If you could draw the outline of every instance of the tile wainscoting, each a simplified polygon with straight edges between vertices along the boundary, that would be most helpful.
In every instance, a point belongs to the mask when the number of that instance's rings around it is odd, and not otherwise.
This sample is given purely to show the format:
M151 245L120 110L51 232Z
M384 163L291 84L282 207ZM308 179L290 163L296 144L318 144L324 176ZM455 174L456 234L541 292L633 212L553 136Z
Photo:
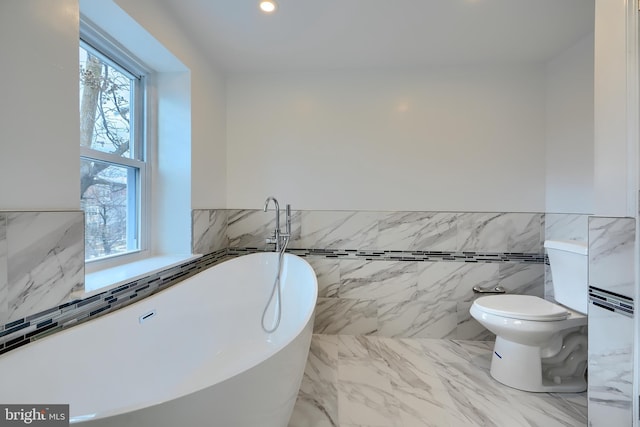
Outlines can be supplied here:
M316 331L330 334L366 334L378 336L477 339L486 338L488 333L467 314L474 297L471 287L501 285L512 292L540 295L544 293L545 266L542 245L546 229L575 236L584 216L554 215L554 221L545 223L545 215L540 213L398 212L331 211L294 211L290 250L307 258L318 273L320 292L317 312ZM53 260L71 268L62 275L71 281L61 286L12 288L10 295L19 295L26 301L37 297L36 289L65 293L54 300L42 299L41 306L13 304L31 310L21 317L0 322L0 351L4 352L44 335L114 310L178 281L200 269L241 253L268 249L265 240L275 227L274 211L228 209L216 210L205 209L192 211L192 252L207 255L202 258L83 300L67 302L70 293L83 287L83 249L82 212L0 212L0 307L9 307L9 283L31 283L25 280L12 281L18 271L35 278L40 271L47 272L50 259L25 254L54 254ZM10 242L22 242L18 247Z
M84 299L71 301L5 324L0 330L0 354L4 353L51 334L93 319L131 304L177 283L227 259L227 250L223 249L206 255L199 258L124 284Z
M292 236L288 250L305 257L318 273L319 297L316 313L315 332L325 334L358 335L417 338L488 339L492 335L470 317L468 310L476 296L471 289L475 286L493 287L499 284L514 293L545 296L545 269L543 244L545 233L545 215L541 213L406 212L349 211L292 211ZM275 215L273 211L231 209L194 211L194 230L205 230L198 234L194 231L193 241L203 248L215 247L220 238L228 243L230 252L236 254L271 249L264 241L275 230ZM556 215L554 226L557 231L575 225L576 219ZM284 229L284 212L280 212L281 228Z
M82 211L20 212L0 211L0 325L19 319L36 312L67 302L73 292L84 289L84 215Z
M612 296L614 300L622 300L630 310L616 310L609 304L597 298L595 303L589 303L588 400L589 426L594 427L632 425L633 415L634 320L635 278L634 256L635 246L635 218L623 218L589 217L589 285L596 288L599 295Z

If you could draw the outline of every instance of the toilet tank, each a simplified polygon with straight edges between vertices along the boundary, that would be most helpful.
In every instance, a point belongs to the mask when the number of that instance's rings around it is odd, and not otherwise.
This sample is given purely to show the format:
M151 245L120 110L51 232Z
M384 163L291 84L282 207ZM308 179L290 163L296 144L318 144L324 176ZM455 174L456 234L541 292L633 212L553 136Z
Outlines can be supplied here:
M586 242L574 240L547 240L544 244L549 258L554 294L554 299L559 303L573 310L586 314L588 301L588 246Z

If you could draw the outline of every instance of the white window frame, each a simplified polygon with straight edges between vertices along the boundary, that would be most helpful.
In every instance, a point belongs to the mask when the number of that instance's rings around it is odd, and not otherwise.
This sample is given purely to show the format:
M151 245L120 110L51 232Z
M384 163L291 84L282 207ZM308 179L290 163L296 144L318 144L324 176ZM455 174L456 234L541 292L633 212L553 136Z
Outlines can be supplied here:
M151 256L151 229L149 220L151 207L151 178L152 174L150 161L154 158L153 149L156 145L149 140L150 130L157 124L157 110L151 107L149 100L153 95L149 84L153 77L153 72L118 42L95 26L91 21L81 15L80 22L80 42L85 49L99 53L103 60L125 70L136 78L137 83L134 91L133 108L142 108L142 113L133 112L131 123L133 127L133 143L130 144L131 158L119 156L86 147L80 147L80 158L136 168L138 172L135 187L135 194L128 192L129 202L130 209L127 213L127 245L135 239L137 248L121 253L85 261L85 272L89 273L136 261ZM135 219L136 227L130 227L129 221ZM129 186L132 178L130 176L127 188L134 188Z

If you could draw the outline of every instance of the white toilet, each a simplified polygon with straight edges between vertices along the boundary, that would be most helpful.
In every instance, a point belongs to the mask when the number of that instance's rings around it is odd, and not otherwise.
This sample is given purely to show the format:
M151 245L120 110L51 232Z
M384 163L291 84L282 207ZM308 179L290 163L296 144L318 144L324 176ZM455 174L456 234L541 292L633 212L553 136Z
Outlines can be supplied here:
M580 392L586 390L587 385L585 377L587 362L587 312L588 294L587 275L588 267L587 244L579 241L544 241L548 253L553 281L554 297L558 304L534 296L518 295L499 295L479 297L470 308L470 314L481 324L496 335L496 340L491 365L491 375L498 381L513 388L535 392Z

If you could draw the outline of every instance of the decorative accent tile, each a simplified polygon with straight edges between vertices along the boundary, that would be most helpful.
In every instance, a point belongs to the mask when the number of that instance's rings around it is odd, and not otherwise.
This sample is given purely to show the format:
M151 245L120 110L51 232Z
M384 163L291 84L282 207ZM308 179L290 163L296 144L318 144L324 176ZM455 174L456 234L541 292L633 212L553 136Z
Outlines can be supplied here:
M494 213L318 211L293 211L293 236L289 245L289 252L305 257L316 270L319 284L319 297L316 318L316 333L424 337L479 337L468 315L468 305L474 300L473 285L494 286L499 283L516 292L537 293L543 286L540 273L544 267L545 256L541 249L543 214ZM0 337L2 349L28 341L120 308L171 285L224 258L274 248L264 242L275 227L275 213L259 210L193 210L193 250L210 254L199 260L126 284L90 299L58 305L29 317L22 327L4 328L5 335ZM217 249L226 238L230 247ZM284 229L284 211L281 211L281 225ZM2 239L0 233L0 270Z
M177 283L209 267L227 259L226 249L219 251L123 285L82 300L78 300L63 304L6 324L0 330L0 354L4 353L55 332L78 324L123 307Z
M541 253L490 253L468 252L422 251L403 251L343 249L294 249L288 248L287 252L303 257L323 257L337 259L362 259L370 261L376 260L383 261L414 261L437 262L494 263L507 263L505 262L540 264L545 263L545 255ZM227 249L229 254L237 256L262 251L251 247L236 247Z

